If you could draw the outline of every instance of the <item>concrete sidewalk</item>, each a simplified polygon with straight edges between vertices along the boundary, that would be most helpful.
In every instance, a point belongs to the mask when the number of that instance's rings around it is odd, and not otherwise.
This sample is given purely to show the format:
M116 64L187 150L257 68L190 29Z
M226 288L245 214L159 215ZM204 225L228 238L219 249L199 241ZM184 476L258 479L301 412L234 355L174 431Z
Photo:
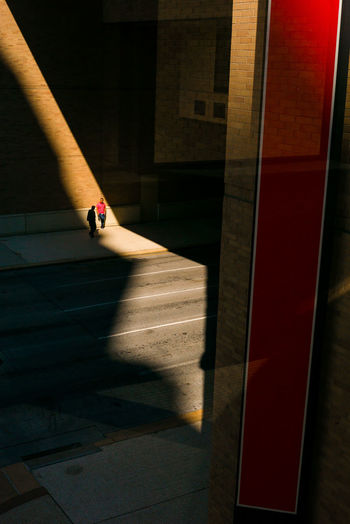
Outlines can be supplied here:
M203 219L179 220L173 220L151 223L138 224L127 226L111 226L99 231L94 239L89 238L88 229L7 237L0 238L0 270L4 270L17 268L101 258L115 256L130 256L138 254L167 251L189 246L215 243L220 240L220 222L216 219L201 218Z
M165 421L160 425L151 425L145 429L123 430L110 435L106 440L95 444L94 450L86 451L72 457L57 454L48 465L31 466L31 472L26 463L19 463L0 469L0 520L2 524L120 524L205 524L207 520L209 473L210 423L205 420L200 420L203 414L194 412L182 421Z

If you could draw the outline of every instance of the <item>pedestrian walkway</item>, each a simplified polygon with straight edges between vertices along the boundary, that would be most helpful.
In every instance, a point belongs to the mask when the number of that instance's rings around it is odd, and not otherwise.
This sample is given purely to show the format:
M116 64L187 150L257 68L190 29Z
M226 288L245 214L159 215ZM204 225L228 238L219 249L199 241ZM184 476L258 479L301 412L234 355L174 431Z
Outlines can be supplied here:
M88 452L83 449L73 457L58 453L51 458L51 463L42 466L42 458L38 459L37 465L32 461L31 472L25 462L5 467L0 470L0 520L2 524L107 524L206 524L209 475L209 457L210 425L200 411L138 428L123 430L108 435L104 441L98 442Z
M174 220L125 226L111 226L97 231L96 238L90 239L88 229L5 237L0 238L0 270L56 263L60 263L101 258L115 256L127 256L178 249L184 247L214 243L220 241L220 222L216 219L201 218L203 219L180 220Z

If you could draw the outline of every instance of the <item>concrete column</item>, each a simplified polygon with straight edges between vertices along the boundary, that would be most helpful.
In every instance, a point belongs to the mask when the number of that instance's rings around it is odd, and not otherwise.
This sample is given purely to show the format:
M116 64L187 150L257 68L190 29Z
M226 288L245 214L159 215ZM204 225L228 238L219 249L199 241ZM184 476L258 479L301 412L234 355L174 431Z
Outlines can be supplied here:
M248 309L248 298L254 211L254 200L256 169L259 141L260 105L262 86L263 46L265 30L266 2L233 0L232 34L228 112L225 184L221 249L220 282L214 401L214 420L212 461L209 506L209 523L214 524L232 523L235 504L238 451L239 447L244 357L245 352Z

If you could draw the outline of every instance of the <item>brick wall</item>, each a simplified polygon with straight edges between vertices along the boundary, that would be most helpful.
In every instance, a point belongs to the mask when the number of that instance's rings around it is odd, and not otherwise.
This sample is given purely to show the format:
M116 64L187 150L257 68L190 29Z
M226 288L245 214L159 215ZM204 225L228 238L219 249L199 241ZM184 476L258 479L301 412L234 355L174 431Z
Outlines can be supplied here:
M0 186L3 202L0 213L4 214L46 211L89 207L103 194L110 205L138 204L140 197L139 178L136 174L120 168L119 147L121 134L119 130L120 93L125 91L118 75L120 67L121 44L117 28L105 27L102 23L101 3L97 0L87 3L79 0L72 5L68 0L53 3L37 0L35 13L29 2L1 1L0 63L2 96L0 102L2 121L0 132L1 181Z
M304 18L302 13L290 22L289 10L295 7L287 2L279 4L274 10L274 22L269 41L269 45L273 47L273 57L269 61L269 90L271 97L266 103L265 114L268 130L264 134L265 143L269 145L264 148L266 157L290 156L292 150L293 155L315 155L319 154L324 94L325 77L328 73L325 68L318 72L314 66L310 68L310 64L322 63L327 52L327 36L323 37L323 47L313 44L305 29L308 23ZM310 86L306 91L305 85Z
M109 22L143 21L156 19L161 20L183 20L214 19L220 17L230 17L232 13L232 0L127 0L103 0L104 21Z
M209 523L216 524L232 522L235 500L237 461L240 430L241 402L246 333L252 233L253 229L254 193L256 170L256 161L258 149L262 59L261 43L264 36L264 21L265 13L257 1L233 0L232 37L228 110L225 185L221 249L217 350L215 377L214 406L214 422L210 494L209 503Z
M150 166L153 160L153 145L156 162L223 161L225 155L226 109L227 93L214 93L216 38L223 19L231 16L231 0L159 2L137 0L133 2L93 0L87 4L83 1L54 3L36 0L37 12L35 18L29 2L1 1L2 16L0 61L2 94L0 107L3 118L0 133L0 151L2 163L2 178L0 186L4 200L1 210L4 214L58 210L88 207L103 194L110 205L138 204L141 196L139 171ZM206 115L194 114L194 100L205 98L207 106ZM156 36L156 16L160 17L157 42L152 40ZM219 113L214 116L214 103L219 103Z
M214 2L211 0L158 0L159 4L158 13L159 11L159 20L206 19L224 17L231 17L232 13L232 0L217 0Z
M232 0L218 0L214 2L210 0L158 0L157 90L156 111L155 162L182 162L223 160L225 156L226 110L223 118L214 116L214 102L226 105L227 94L214 92L215 76L215 56L217 41L217 32L221 30L220 23L230 23L232 12ZM199 111L195 109L196 99L203 107Z
M225 156L225 148L226 124L225 119L216 119L218 123L212 117L212 110L209 105L215 96L214 89L214 70L216 35L216 20L201 21L182 21L160 22L158 26L156 106L155 137L155 162L182 162L223 160ZM205 110L210 116L197 116L194 112L194 102L196 98L206 104ZM227 95L219 95L220 101L223 96L226 102ZM189 103L190 109L186 109Z
M105 22L110 22L114 23L123 22L157 20L158 0L103 0L103 18Z
M4 200L1 213L35 212L89 207L103 193L110 205L138 204L140 200L140 177L138 172L153 160L153 139L155 135L155 162L174 162L223 160L225 155L226 111L227 93L214 93L216 36L220 28L216 21L231 17L231 0L161 2L141 1L92 1L87 4L83 1L54 3L36 0L37 12L35 18L29 2L1 1L2 17L2 50L0 58L2 96L0 101L3 123L0 133L0 150L2 163L2 178L0 186ZM207 100L207 115L190 115L197 95ZM152 49L152 36L156 34L156 16L160 17L158 40ZM214 116L215 101L225 116ZM157 66L157 92L153 86ZM156 130L151 126L156 112Z

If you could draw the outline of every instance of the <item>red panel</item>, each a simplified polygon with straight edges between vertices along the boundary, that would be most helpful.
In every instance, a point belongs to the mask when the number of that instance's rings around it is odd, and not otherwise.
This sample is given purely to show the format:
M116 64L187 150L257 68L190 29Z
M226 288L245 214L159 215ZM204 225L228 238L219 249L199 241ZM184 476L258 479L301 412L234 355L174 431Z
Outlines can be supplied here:
M339 6L339 0L271 0L264 120L258 202L255 253L251 303L250 333L248 351L238 504L295 513L297 501L313 329L324 206L324 200L331 117Z

